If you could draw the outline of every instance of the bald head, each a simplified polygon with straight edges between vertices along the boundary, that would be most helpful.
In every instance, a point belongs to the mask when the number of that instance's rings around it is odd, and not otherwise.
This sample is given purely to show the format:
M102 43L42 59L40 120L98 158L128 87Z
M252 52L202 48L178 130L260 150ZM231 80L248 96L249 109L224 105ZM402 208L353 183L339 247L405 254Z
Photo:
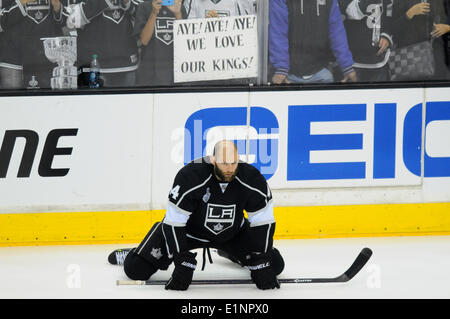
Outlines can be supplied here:
M213 156L211 157L211 161L214 166L215 175L218 179L223 181L230 182L235 176L237 172L239 157L237 146L234 142L227 140L223 140L215 144Z
M238 150L236 145L233 141L227 140L223 140L218 142L217 142L214 147L213 155L215 159L216 162L223 163L231 163L235 161L237 161L238 155Z

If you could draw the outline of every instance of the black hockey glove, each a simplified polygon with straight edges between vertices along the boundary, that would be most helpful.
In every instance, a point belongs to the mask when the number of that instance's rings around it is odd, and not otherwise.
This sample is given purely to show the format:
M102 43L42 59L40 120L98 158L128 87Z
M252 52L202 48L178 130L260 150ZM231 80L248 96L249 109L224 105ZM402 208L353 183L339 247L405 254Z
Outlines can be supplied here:
M258 288L264 290L269 289L280 288L280 285L276 276L276 275L271 266L271 253L265 253L263 254L258 254L252 256L247 267L251 272L251 278Z
M195 258L197 254L189 252L177 253L174 257L174 261L175 269L174 269L171 277L165 286L165 290L187 290L192 281L193 273L196 267L197 262Z

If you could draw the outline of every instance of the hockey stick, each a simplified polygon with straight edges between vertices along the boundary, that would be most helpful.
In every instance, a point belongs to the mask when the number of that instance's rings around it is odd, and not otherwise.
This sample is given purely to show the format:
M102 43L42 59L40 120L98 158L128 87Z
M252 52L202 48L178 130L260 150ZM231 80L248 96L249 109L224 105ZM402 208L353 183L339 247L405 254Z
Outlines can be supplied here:
M344 273L337 277L333 278L298 278L278 279L279 283L340 283L347 282L353 278L365 265L372 255L372 250L369 248L363 248L353 263ZM253 284L252 279L221 279L213 280L208 279L204 280L193 280L191 284L194 285L216 285L239 284ZM115 285L165 285L168 280L149 280L145 281L135 280L117 280Z

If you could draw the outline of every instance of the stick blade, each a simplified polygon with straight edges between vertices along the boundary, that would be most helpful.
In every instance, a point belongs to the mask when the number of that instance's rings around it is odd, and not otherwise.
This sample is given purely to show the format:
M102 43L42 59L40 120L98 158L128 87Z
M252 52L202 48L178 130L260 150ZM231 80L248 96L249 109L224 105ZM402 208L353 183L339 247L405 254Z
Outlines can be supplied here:
M351 279L361 270L371 257L373 253L371 249L366 247L361 251L353 263L349 268L341 277L342 277L342 281L348 281Z

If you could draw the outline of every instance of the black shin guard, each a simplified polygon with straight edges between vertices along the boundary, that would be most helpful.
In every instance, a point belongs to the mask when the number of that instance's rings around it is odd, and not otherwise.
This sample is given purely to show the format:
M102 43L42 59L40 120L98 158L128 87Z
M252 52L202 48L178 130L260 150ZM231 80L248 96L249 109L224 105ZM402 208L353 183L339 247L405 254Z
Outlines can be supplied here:
M147 280L158 270L157 266L136 253L132 249L128 254L125 259L124 264L124 270L127 277L133 280Z

